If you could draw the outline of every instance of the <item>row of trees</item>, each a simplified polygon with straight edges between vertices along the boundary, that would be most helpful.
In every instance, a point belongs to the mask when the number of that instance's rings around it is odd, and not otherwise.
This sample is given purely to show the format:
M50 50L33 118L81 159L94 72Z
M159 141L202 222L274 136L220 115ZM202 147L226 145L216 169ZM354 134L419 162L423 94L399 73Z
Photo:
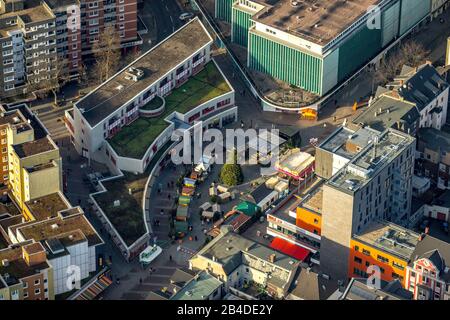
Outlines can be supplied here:
M99 41L93 44L92 48L93 54L93 61L87 64L83 62L79 69L79 81L88 86L92 86L97 85L105 81L117 72L121 68L130 63L138 57L139 52L133 52L122 59L122 55L120 47L121 40L117 32L113 26L108 26L99 34ZM35 83L30 83L31 90L39 96L45 96L49 94L53 94L55 104L57 104L57 95L59 91L70 79L70 75L68 66L70 62L66 59L57 59L49 63L49 68L53 70L53 76Z

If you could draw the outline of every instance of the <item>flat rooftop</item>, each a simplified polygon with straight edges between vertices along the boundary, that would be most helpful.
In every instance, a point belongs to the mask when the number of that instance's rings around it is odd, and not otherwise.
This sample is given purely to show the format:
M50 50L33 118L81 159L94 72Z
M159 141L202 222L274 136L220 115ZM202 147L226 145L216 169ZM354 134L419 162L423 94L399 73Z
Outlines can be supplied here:
M0 250L0 261L4 260L8 260L9 265L5 267L0 263L0 276L9 275L9 279L7 282L8 285L13 285L19 283L20 279L34 275L40 272L40 270L44 270L50 268L50 266L47 262L43 262L36 265L30 266L24 261L22 254L22 246L17 245L12 248L11 247ZM1 286L1 280L0 283Z
M284 270L290 271L298 266L298 260L248 239L236 234L233 232L229 232L224 235L220 235L213 240L198 253L200 255L210 259L214 259L223 265L226 272L231 272L244 262L242 256L243 254L247 254L265 262L269 263L269 256L275 253L275 261L273 264ZM224 227L220 228L222 233Z
M56 192L56 193L51 194L28 201L25 203L26 205L37 221L40 221L48 218L52 218L57 216L59 211L65 210L70 208L70 206L60 194L60 193Z
M211 295L222 286L222 282L206 272L202 271L184 286L174 295L169 300L204 300Z
M183 114L208 101L231 91L230 87L215 64L211 61L197 74L189 78L186 83L172 91L169 95L164 98L166 103L164 112L157 117L141 117L134 121L130 124L122 127L120 131L108 140L112 148L116 151L119 156L141 159L154 141L169 125L169 122L165 120L175 111Z
M87 239L89 246L99 245L103 243L103 241L95 230L90 224L84 215L85 214L76 214L64 218L58 217L42 221L29 223L18 228L16 232L21 232L25 239L33 239L36 241L43 241L51 239L63 239L65 245L69 245L72 243L78 243L81 236L79 232L81 232L83 237Z
M389 223L382 221L374 221L362 232L353 236L357 240L363 242L381 250L397 256L407 261L411 259L419 240L420 235L410 230L391 223Z
M393 160L411 144L414 142L414 138L398 131L389 129L377 136L378 143L371 141L362 151L328 181L328 185L332 186L348 193L352 193L358 190L374 177L378 174L378 172Z
M370 107L351 122L358 124L362 123L362 124L379 131L383 131L394 126L398 121L405 122L411 125L421 117L414 104L387 96L383 95L375 100Z
M49 20L55 17L52 12L47 9L44 5L39 4L39 2L27 0L25 6L27 6L25 9L6 13L4 14L0 14L0 19L7 18L16 17L18 16L25 23L34 23Z
M322 213L323 195L323 184L320 184L317 188L313 189L311 193L307 195L299 205L299 206L312 211L316 213L321 214Z
M273 6L269 6L253 16L252 20L271 26L275 28L292 34L317 44L324 46L346 29L354 22L367 13L368 6L379 4L382 0L362 0L354 1L332 0L300 0L296 1L288 0L278 0Z
M77 108L84 110L83 115L92 128L93 127L153 84L178 65L187 59L197 51L213 41L200 22L197 18L192 20L173 34L168 38L150 50L135 61L85 97L75 104ZM129 67L133 67L141 70L145 73L142 78L136 82L126 79L126 74Z
M24 158L42 153L58 149L53 142L52 142L48 136L43 138L19 144L13 146L14 150L19 158Z
M2 116L0 116L0 126L6 125L10 125L12 127L19 133L34 129L31 127L31 124L29 124L20 110L16 109L17 110L8 111L4 112Z
M318 148L343 157L349 160L356 156L368 143L374 139L374 136L379 133L369 128L362 128L357 130L353 130L349 128L345 127L340 127L325 140L320 144Z
M137 176L130 173L125 173L125 177L101 182L107 191L93 195L94 199L103 212L128 246L132 244L146 233L145 223L143 215L142 203L144 194L145 184L148 178L149 171L152 166L149 164L146 173ZM129 189L134 190L130 196ZM120 202L115 205L116 201Z

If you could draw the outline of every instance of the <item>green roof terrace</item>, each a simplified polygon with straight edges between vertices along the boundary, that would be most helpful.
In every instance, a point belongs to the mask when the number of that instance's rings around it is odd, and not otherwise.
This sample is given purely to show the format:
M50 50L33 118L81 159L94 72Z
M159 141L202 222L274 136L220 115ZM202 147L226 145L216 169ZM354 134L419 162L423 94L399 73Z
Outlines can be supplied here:
M120 156L132 158L141 159L154 141L170 124L166 119L170 115L174 112L178 112L184 114L204 103L231 91L231 88L215 64L211 60L197 75L193 76L185 83L181 86L173 90L169 95L165 97L165 109L163 113L157 117L151 118L141 117L130 124L124 127L114 136L108 140L109 144L116 152ZM141 107L145 110L151 110L158 107L157 100L148 102L149 106Z

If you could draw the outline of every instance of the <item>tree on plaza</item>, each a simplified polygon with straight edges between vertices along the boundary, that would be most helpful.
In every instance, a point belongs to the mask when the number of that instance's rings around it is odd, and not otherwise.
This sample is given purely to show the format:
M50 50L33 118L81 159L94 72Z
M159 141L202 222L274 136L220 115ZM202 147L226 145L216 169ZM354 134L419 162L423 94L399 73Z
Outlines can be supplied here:
M241 167L237 162L237 151L233 149L233 154L230 163L225 163L221 169L220 174L220 182L228 186L235 186L241 184L243 181L243 175Z

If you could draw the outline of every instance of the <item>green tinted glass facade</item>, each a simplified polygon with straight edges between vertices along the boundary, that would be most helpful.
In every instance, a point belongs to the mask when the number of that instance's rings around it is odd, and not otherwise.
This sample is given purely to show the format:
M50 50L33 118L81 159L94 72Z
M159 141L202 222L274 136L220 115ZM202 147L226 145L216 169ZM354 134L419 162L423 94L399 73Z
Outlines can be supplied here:
M248 31L252 23L250 19L251 18L251 14L242 11L234 8L232 10L232 41L242 46L247 47L248 43Z
M318 58L262 37L253 33L249 33L249 67L253 69L270 75L276 78L289 83L306 90L321 95L322 93L322 60Z
M382 35L382 30L378 29L368 29L365 25L348 40L339 47L339 58L338 81L340 81L349 76L356 71L366 63L372 59L381 51Z
M232 5L235 0L215 0L215 15L218 19L231 23L232 13Z

